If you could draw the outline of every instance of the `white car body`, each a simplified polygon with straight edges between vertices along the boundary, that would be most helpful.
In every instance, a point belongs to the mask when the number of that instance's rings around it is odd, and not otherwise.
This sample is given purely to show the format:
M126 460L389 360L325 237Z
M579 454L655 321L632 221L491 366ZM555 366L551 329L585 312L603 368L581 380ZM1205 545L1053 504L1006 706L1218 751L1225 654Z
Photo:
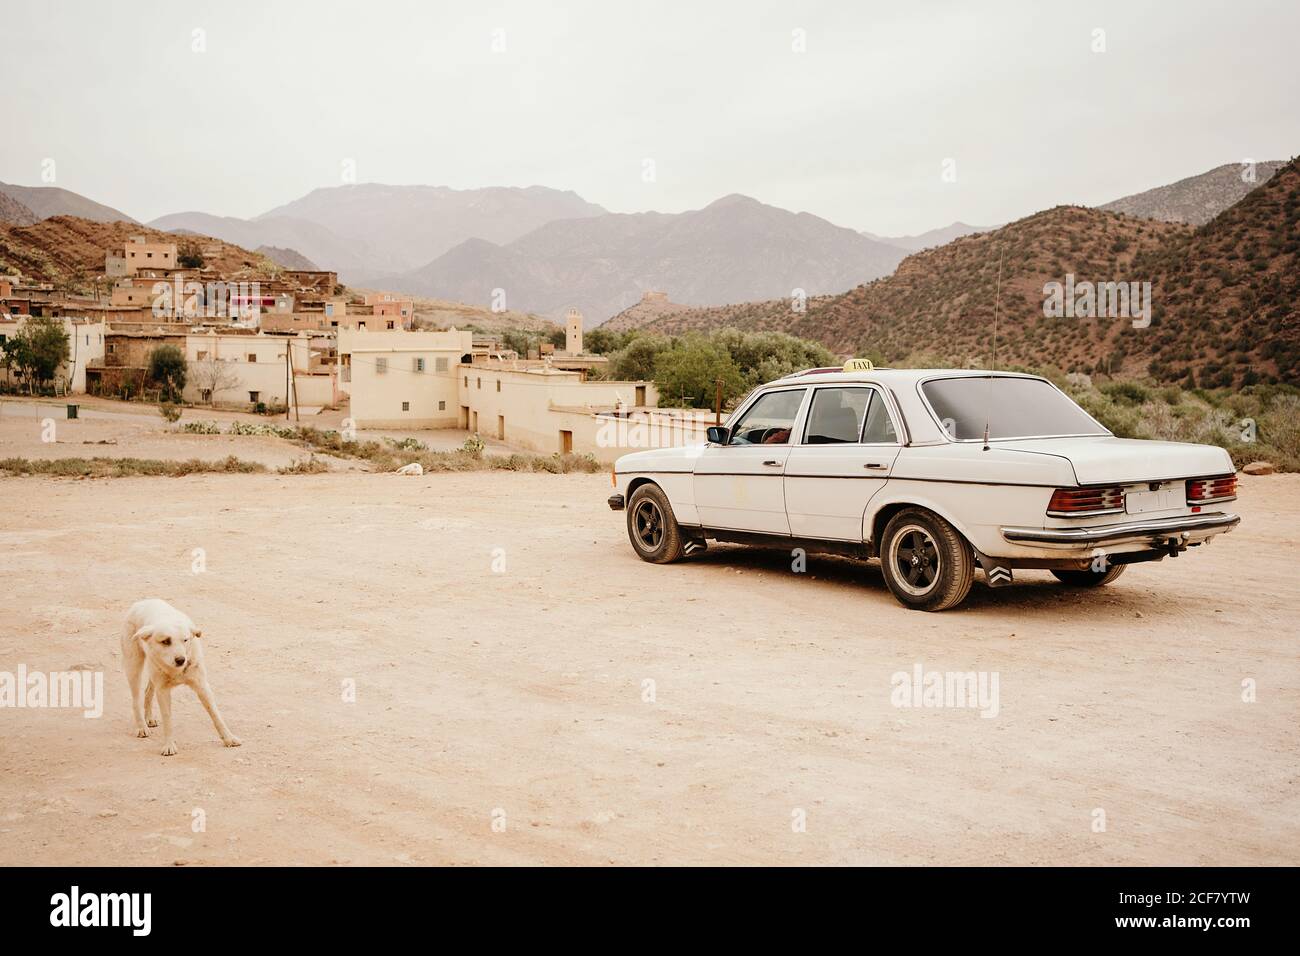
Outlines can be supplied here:
M799 393L768 401L762 408L799 406L786 443L715 444L657 449L625 455L616 462L611 508L621 508L644 482L661 487L684 537L796 546L801 542L873 557L886 522L902 508L921 508L943 518L968 542L991 584L1009 583L1012 568L1084 569L1099 559L1127 563L1173 555L1234 527L1239 519L1218 507L1236 493L1197 505L1187 503L1188 481L1236 474L1228 452L1215 446L1116 438L1046 380L1033 376L969 370L874 369L867 371L809 370L757 388L727 421L744 429L748 412L774 391ZM809 427L815 401L821 411L818 428L850 404L888 413L888 423L862 421L857 441L830 439ZM1051 407L1044 417L1068 419L1075 434L1000 437L997 427L1014 428L1016 418L1034 417L1038 404ZM1086 502L1095 488L1107 506L1076 515L1048 514L1058 488ZM954 419L942 420L931 401L965 399ZM1023 396L1025 407L997 406L997 399ZM994 422L991 438L970 435L972 423L982 432ZM991 407L980 408L986 390ZM818 400L819 391L838 390Z

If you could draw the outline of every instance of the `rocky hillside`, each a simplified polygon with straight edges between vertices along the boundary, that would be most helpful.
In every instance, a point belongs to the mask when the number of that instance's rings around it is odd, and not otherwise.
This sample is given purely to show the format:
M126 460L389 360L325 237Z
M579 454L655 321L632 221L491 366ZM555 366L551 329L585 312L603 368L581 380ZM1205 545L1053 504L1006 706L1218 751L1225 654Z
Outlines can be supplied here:
M25 226L0 225L0 272L18 272L37 281L53 283L70 288L90 289L92 277L103 274L105 253L110 248L120 248L129 237L142 235L158 241L177 241L178 237L132 223L122 222L101 223L69 216L58 216ZM241 272L264 275L280 268L264 256L209 237L195 238L208 266L231 276Z
M557 318L571 306L581 309L589 324L597 324L637 302L645 289L669 289L675 301L693 305L712 305L786 294L799 287L809 294L837 292L893 270L904 252L807 213L794 213L734 194L700 209L678 214L655 213L617 214L552 222L505 246L476 239L462 244L421 269L386 281L391 288L486 305L494 289L504 289L509 305Z
M1106 204L1098 208L1144 218L1203 225L1223 211L1238 202L1254 189L1268 181L1285 163L1280 161L1267 161L1254 164L1253 179L1249 177L1250 171L1240 164L1228 164L1180 181L1125 197Z
M16 225L28 225L40 220L38 216L24 204L0 191L0 223Z
M993 361L993 317L999 255L1004 256L997 364L1054 365L1062 369L1215 386L1267 381L1300 382L1300 173L1293 160L1246 198L1200 228L1078 207L1059 207L1019 220L991 233L966 237L905 259L893 275L837 295L809 300L805 313L794 312L788 299L676 312L641 324L647 330L671 333L725 327L781 330L820 341L841 353L877 356L888 362L988 366ZM1151 325L1135 329L1132 319L1044 315L1045 284L1065 282L1069 273L1079 282L1151 282Z
M963 366L992 359L992 324L999 256L1004 255L999 336L999 361L1020 361L1047 351L1062 364L1091 363L1101 340L1109 339L1123 323L1113 322L1103 328L1096 320L1043 318L1043 285L1072 273L1080 280L1102 281L1132 277L1134 256L1141 250L1158 248L1173 235L1191 232L1189 227L1140 220L1078 207L1058 207L1018 221L993 232L968 236L904 259L894 274L839 295L811 299L800 314L788 299L677 313L647 324L649 329L674 332L731 325L748 329L776 329L815 339L842 353L876 354L893 363L911 357L933 356L935 361Z
M647 291L638 302L602 323L599 327L616 332L641 327L681 312L690 311L690 307L670 301L665 293Z
M1136 268L1151 272L1164 292L1157 302L1157 322L1142 354L1151 358L1151 373L1164 380L1184 379L1204 387L1278 380L1300 386L1300 159L1288 162L1263 185L1199 229L1140 259Z
M109 223L119 221L133 223L137 221L120 211L89 199L79 194L62 188L50 186L38 187L29 187L0 183L0 192L31 210L37 218L42 219L58 216L72 216L97 222Z
M271 260L286 269L300 271L319 271L319 267L305 256L293 249L262 245L256 248L255 252Z

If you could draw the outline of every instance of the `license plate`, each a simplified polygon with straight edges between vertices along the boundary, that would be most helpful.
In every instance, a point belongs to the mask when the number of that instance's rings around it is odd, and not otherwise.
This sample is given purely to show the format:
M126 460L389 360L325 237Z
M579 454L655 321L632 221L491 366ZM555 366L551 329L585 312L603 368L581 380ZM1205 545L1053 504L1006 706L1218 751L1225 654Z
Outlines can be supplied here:
M1183 489L1179 484L1171 487L1150 491L1127 492L1125 496L1126 512L1130 514L1139 514L1176 509L1184 507Z

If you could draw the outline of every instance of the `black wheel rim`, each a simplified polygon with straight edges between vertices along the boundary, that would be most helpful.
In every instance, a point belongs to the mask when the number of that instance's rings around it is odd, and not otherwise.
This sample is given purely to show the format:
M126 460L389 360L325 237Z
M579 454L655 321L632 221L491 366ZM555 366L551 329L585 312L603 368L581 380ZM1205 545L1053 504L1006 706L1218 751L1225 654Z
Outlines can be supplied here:
M658 505L653 501L648 499L640 501L634 512L634 523L635 535L643 547L648 550L656 550L662 541L664 530L662 513Z
M909 525L894 536L891 558L896 577L905 590L915 595L925 594L934 586L940 571L940 558L936 542L925 529L915 525Z

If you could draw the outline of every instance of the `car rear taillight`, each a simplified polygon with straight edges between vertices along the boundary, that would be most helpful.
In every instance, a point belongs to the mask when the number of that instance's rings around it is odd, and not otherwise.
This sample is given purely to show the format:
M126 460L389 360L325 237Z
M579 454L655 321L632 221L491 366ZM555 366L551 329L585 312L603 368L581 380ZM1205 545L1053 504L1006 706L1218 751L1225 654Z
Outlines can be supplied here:
M1235 499L1237 492L1237 475L1192 479L1186 482L1186 500L1189 505L1202 504Z
M1055 489L1048 504L1047 514L1055 516L1074 516L1120 512L1124 510L1124 492L1120 486L1064 489Z

